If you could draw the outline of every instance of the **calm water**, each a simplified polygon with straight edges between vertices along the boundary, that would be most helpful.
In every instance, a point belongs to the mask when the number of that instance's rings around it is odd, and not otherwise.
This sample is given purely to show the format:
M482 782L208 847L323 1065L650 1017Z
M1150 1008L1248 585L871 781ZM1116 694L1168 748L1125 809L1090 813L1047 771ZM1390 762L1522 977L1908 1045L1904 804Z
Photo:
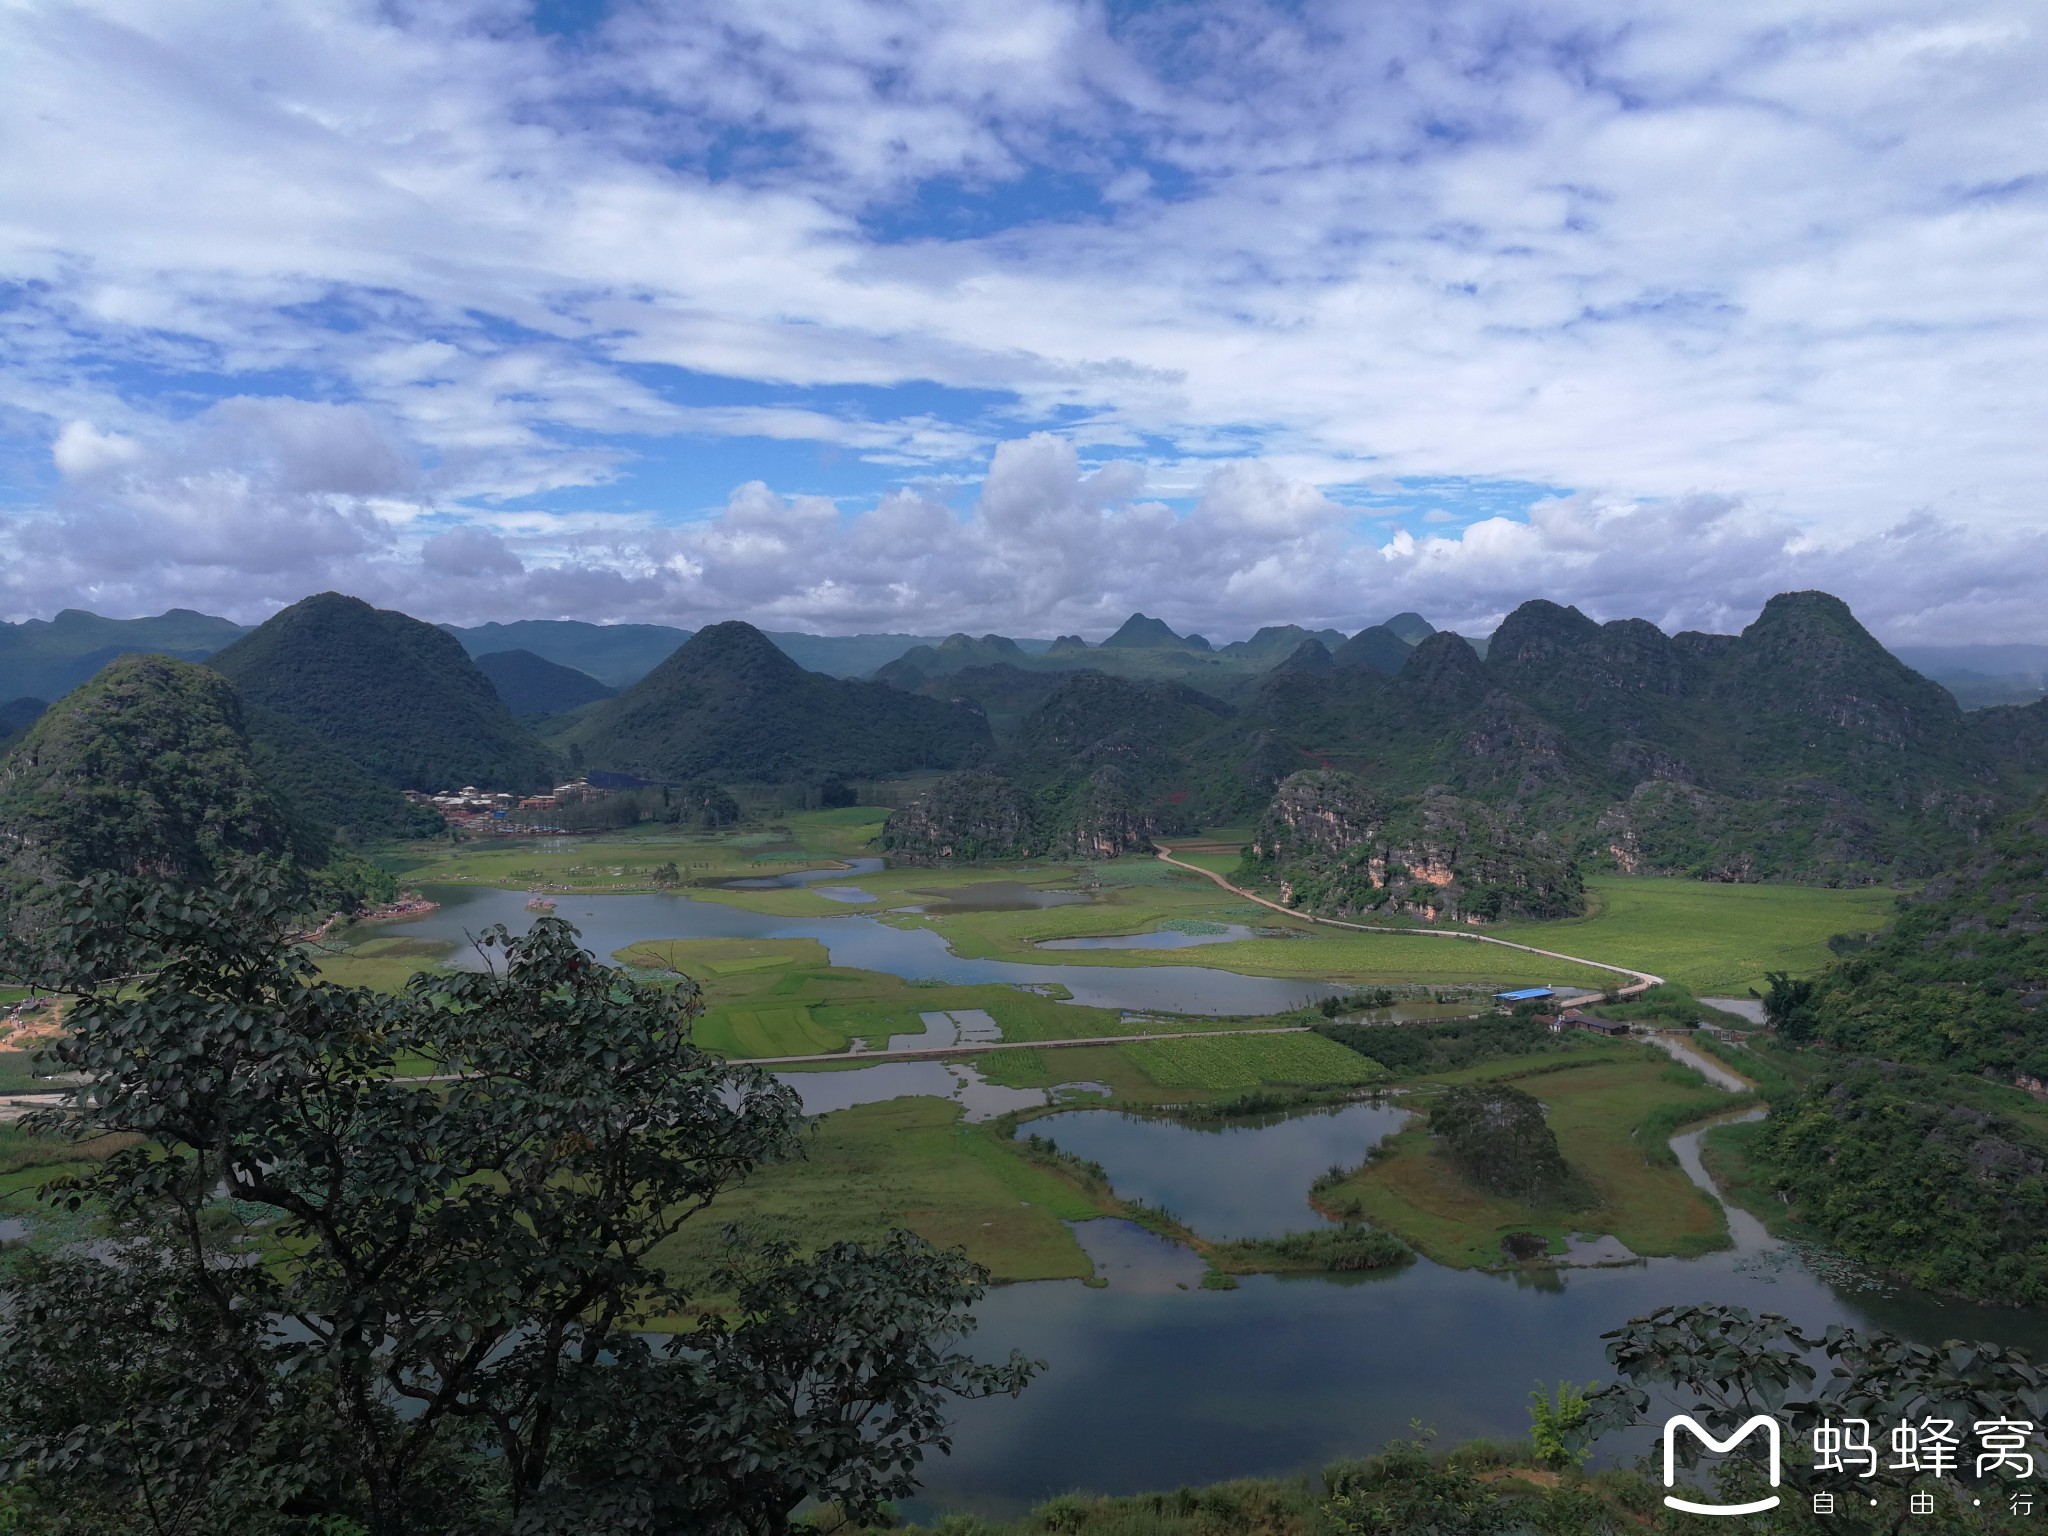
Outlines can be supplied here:
M925 928L895 928L867 915L797 919L767 915L678 893L560 895L555 915L577 926L586 947L602 957L641 940L711 937L812 938L825 945L832 965L960 984L1064 985L1077 1003L1115 1009L1211 1015L1262 1015L1285 1011L1346 990L1318 982L1247 976L1207 967L1183 966L1113 967L968 959L954 955L941 934ZM464 887L428 887L426 893L440 909L378 930L397 936L454 943L450 964L480 969L485 961L468 943L469 936L494 923L522 933L536 920L520 892Z
M986 1082L971 1063L918 1061L877 1063L870 1066L776 1073L778 1080L796 1089L806 1114L817 1115L869 1103L883 1102L902 1097L927 1096L952 1099L962 1106L964 1120L977 1123L1016 1110L1038 1107L1099 1085L1062 1084L1050 1089L1022 1089Z
M2048 1359L2048 1317L1923 1298L1837 1292L1799 1267L1750 1217L1731 1212L1736 1249L1694 1260L1653 1260L1624 1268L1484 1274L1444 1269L1423 1259L1391 1275L1244 1278L1234 1292L1205 1292L1193 1257L1123 1223L1092 1221L1075 1229L1110 1285L1052 1282L998 1287L982 1301L974 1350L987 1358L1017 1347L1050 1367L1021 1397L956 1405L955 1454L925 1463L923 1495L906 1512L923 1521L946 1509L1006 1515L1070 1488L1124 1493L1242 1476L1302 1473L1405 1434L1419 1418L1447 1439L1526 1434L1527 1393L1539 1382L1608 1380L1600 1333L1661 1305L1716 1301L1781 1313L1815 1330L1831 1323L1880 1328L1933 1343L1951 1337L1999 1340ZM643 938L729 936L818 938L836 964L959 982L1065 983L1080 1001L1111 1007L1223 1014L1278 1011L1339 989L1180 966L1116 969L959 959L934 932L892 929L868 917L785 920L675 895L562 897L559 910L601 955ZM1121 1190L1158 1200L1217 1233L1307 1227L1306 1185L1331 1162L1353 1162L1400 1111L1356 1106L1261 1127L1209 1132L1101 1112L1063 1114L1041 1123L1065 1148L1104 1162ZM961 1100L971 1116L994 1114L997 1097L1044 1095L983 1085L968 1067L909 1061L787 1076L815 1111L915 1092ZM389 929L405 936L456 941L495 921L521 932L532 920L519 893L454 888L432 892L442 909ZM1699 1179L1696 1132L1673 1142L1687 1171Z
M1262 1124L1207 1125L1143 1117L1102 1109L1065 1112L1029 1122L1019 1133L1053 1137L1062 1150L1105 1165L1119 1194L1165 1208L1205 1236L1216 1238L1269 1237L1322 1225L1325 1221L1307 1202L1309 1184L1332 1165L1356 1166L1370 1148L1409 1119L1408 1112L1390 1105L1356 1104L1333 1110L1293 1116Z
M1253 930L1244 924L1219 925L1220 931L1212 933L1187 933L1171 929L1162 929L1140 934L1076 937L1041 941L1035 947L1048 950L1129 950L1174 949L1244 940L1253 936Z
M1777 1312L1815 1330L1831 1323L1880 1328L1932 1342L1952 1337L2002 1340L2048 1359L2048 1317L1910 1296L1838 1293L1794 1264L1751 1217L1731 1212L1737 1249L1692 1260L1653 1260L1623 1268L1484 1274L1446 1269L1424 1260L1394 1273L1338 1277L1244 1277L1236 1291L1202 1292L1193 1257L1122 1222L1088 1222L1075 1229L1109 1288L1062 1282L999 1287L982 1301L974 1350L987 1358L1016 1347L1050 1367L1021 1397L958 1405L954 1455L926 1462L923 1494L906 1512L924 1521L947 1509L1006 1515L1071 1488L1119 1494L1238 1477L1305 1473L1407 1434L1413 1418L1435 1427L1443 1440L1527 1434L1527 1395L1538 1382L1611 1380L1599 1334L1660 1305L1717 1302ZM1295 1201L1295 1186L1278 1183L1257 1138L1300 1136L1291 1121L1217 1143L1247 1149L1241 1160L1211 1159L1211 1180L1237 1188L1200 1195L1201 1209L1255 1209L1258 1198ZM1150 1164L1151 1147L1139 1143L1130 1165L1103 1158L1119 1188L1169 1176ZM1062 1146L1082 1150L1070 1124L1124 1119L1100 1112L1049 1117ZM1648 1439L1603 1441L1604 1456L1631 1456L1649 1448ZM1689 1171L1700 1178L1696 1132L1674 1142Z
M809 887L817 894L828 899L845 903L867 903L876 900L874 896L853 886L826 883L878 872L884 867L884 860L873 857L858 857L845 860L842 867L795 870L771 876L746 877L712 882L719 888L741 890L784 889Z

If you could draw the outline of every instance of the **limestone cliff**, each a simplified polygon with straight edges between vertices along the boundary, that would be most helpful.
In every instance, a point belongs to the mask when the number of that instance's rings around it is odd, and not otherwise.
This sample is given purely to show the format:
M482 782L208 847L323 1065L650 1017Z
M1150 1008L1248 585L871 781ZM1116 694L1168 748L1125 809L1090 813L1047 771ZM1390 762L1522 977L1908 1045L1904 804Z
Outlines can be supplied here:
M1474 925L1508 918L1567 916L1584 910L1584 887L1575 861L1542 833L1526 834L1510 818L1482 804L1436 788L1404 801L1383 800L1352 774L1312 769L1292 775L1279 786L1248 848L1240 875L1251 883L1276 886L1288 903L1325 916L1406 915L1429 921L1456 921Z

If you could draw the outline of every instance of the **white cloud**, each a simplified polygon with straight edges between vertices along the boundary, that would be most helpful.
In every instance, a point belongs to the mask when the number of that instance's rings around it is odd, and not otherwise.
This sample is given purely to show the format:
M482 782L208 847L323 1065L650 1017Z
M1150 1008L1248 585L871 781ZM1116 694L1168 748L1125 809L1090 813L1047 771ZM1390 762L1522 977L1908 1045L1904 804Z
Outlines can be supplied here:
M1534 591L1672 616L1734 614L1780 584L1826 578L1896 627L2042 634L2043 619L2005 594L2037 549L2048 397L2048 144L2039 113L2048 28L2021 0L1756 0L1363 7L1219 4L1123 17L1081 0L961 8L929 0L711 0L684 9L627 3L592 37L550 43L493 0L417 13L366 4L176 7L96 0L0 14L0 277L16 286L0 317L0 426L58 471L46 504L13 512L4 593L14 611L187 600L247 611L327 585L423 603L421 539L472 522L502 545L438 544L475 612L519 599L604 616L737 610L819 624L1101 629L1137 605L1218 631L1268 618L1360 619L1406 605L1476 623ZM988 469L974 517L900 490L857 513L786 488L834 488L773 458L724 512L576 493L631 485L635 458L718 437L810 445L937 478ZM1332 489L1446 475L1588 489L1530 518L1364 533ZM806 386L938 386L1017 400L1015 407L822 403ZM661 364L739 381L724 400L676 392ZM1073 445L1109 446L1127 462L1087 473ZM1199 495L1185 517L1142 497Z
M1360 534L1356 514L1257 461L1220 465L1185 514L1144 498L1143 472L1125 463L1089 470L1065 440L1044 434L1000 445L966 510L905 489L860 512L748 482L711 516L675 527L628 515L584 519L578 528L447 526L431 506L339 491L308 468L340 463L333 444L358 442L365 423L337 410L334 443L309 445L307 421L288 418L266 480L207 463L202 450L241 440L202 416L185 440L156 445L78 492L59 515L17 526L0 600L21 611L28 572L43 607L77 604L128 613L176 602L251 619L329 585L435 620L560 616L700 624L736 615L773 629L1103 635L1135 609L1224 640L1279 621L1354 629L1408 608L1465 633L1486 633L1513 606L1535 595L1578 605L1596 618L1645 617L1669 630L1740 628L1774 592L1813 586L1838 593L1885 639L1938 642L1972 635L2043 639L2038 573L2048 568L2048 528L1968 533L1927 513L1849 540L1820 542L1781 516L1728 496L1694 496L1655 501L1575 495L1441 532ZM252 402L230 402L241 433L272 419Z

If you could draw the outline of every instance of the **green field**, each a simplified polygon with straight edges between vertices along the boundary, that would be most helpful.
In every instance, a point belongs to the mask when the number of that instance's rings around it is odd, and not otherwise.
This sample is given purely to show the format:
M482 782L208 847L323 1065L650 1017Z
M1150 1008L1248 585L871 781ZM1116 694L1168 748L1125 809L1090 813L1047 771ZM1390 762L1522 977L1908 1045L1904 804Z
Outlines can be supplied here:
M1239 1091L1264 1085L1327 1086L1362 1084L1385 1079L1389 1074L1368 1059L1316 1034L1284 1033L1267 1036L1236 1036L1214 1039L1181 1039L1134 1043L1117 1049L1161 1087Z
M1028 1163L982 1128L961 1124L959 1106L936 1098L907 1098L835 1112L823 1119L803 1161L763 1168L660 1250L657 1260L688 1277L705 1274L717 1254L719 1227L735 1221L756 1237L790 1239L804 1246L845 1239L872 1241L902 1225L943 1246L958 1245L1000 1280L1086 1278L1093 1268L1063 1222L1099 1216L1103 1207L1057 1175Z
M1612 1233L1639 1256L1693 1255L1726 1245L1726 1221L1720 1207L1690 1183L1675 1164L1652 1160L1633 1132L1657 1112L1719 1099L1659 1052L1645 1046L1598 1046L1562 1063L1551 1057L1491 1062L1440 1078L1445 1082L1507 1077L1541 1100L1564 1157L1592 1189L1599 1203L1581 1211L1527 1206L1478 1190L1436 1152L1425 1129L1411 1127L1392 1140L1392 1154L1372 1162L1320 1196L1326 1209L1354 1209L1443 1263L1457 1267L1486 1267L1503 1263L1502 1237L1513 1230L1544 1233L1557 1245L1570 1233Z
M358 986L386 992L399 992L416 972L435 970L447 954L447 946L439 943L387 935L321 951L316 956L319 978L344 986Z
M1669 878L1602 876L1587 881L1597 907L1588 917L1538 924L1502 925L1496 936L1650 970L1704 995L1744 995L1750 988L1763 989L1765 971L1814 972L1830 960L1825 941L1836 933L1869 930L1887 922L1894 908L1896 893L1886 889L1717 884Z

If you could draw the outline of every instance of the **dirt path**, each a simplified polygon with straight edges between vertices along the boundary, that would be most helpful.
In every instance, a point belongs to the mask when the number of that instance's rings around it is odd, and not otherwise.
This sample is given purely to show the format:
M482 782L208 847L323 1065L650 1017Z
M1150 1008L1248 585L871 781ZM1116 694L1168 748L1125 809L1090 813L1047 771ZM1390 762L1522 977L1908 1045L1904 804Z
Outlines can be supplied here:
M1156 854L1161 861L1204 877L1233 895L1297 919L1353 931L1490 944L1636 978L1630 985L1616 989L1620 996L1634 996L1663 980L1652 973L1480 934L1433 929L1394 928L1341 921L1297 912L1231 884L1219 874L1173 857L1170 848L1160 847ZM1041 1041L996 1042L900 1050L745 1059L749 1064L764 1066L927 1059L1018 1049L1051 1049L1128 1043L1134 1040L1159 1040L1254 1034L1306 1032L1305 1025L1275 1029L1214 1030ZM61 1093L0 1095L0 1123L10 1122L33 1110L61 1102ZM1598 1001L1599 992L1557 998L1559 1007ZM414 1081L429 1082L450 1079L427 1076Z
M1418 937L1435 937L1449 940L1495 945L1635 978L1632 984L1616 989L1619 996L1635 996L1662 982L1663 978L1648 972L1484 935L1443 929L1409 929L1349 922L1301 913L1231 884L1221 875L1172 856L1172 849L1162 846L1156 850L1159 860L1209 879L1227 892L1296 919L1354 931ZM1598 1000L1601 994L1591 992L1556 1000L1561 1007Z

